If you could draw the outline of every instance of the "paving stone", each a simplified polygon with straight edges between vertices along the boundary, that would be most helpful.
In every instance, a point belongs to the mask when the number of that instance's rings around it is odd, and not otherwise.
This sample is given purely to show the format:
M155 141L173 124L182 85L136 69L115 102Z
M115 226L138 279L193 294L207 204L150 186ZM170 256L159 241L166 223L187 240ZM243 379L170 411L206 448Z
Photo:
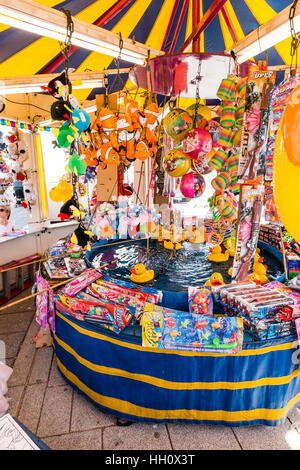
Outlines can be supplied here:
M286 432L290 429L290 425L287 421L283 425L279 426L256 426L238 427L234 428L234 432L239 442L244 450L289 450L291 449L286 440Z
M64 434L69 432L72 400L72 388L69 386L57 386L55 387L47 388L38 428L38 436L42 437L60 434Z
M74 393L72 410L71 431L87 430L94 428L107 426L116 424L116 419L113 415L106 414L101 411L89 400L84 396L80 394L75 391Z
M165 424L160 424L154 427L152 424L135 423L127 427L110 426L104 429L103 434L103 450L170 450L172 449Z
M14 302L15 301L20 300L20 297L18 296L8 303L6 308L0 311L0 315L14 313L19 313L32 311L34 314L35 309L35 305L34 304L33 299L24 300L24 301L16 305L9 307L9 304ZM29 295L31 294L26 294Z
M22 344L19 354L14 363L13 372L9 380L10 386L24 385L26 382L31 369L36 350L35 345L31 342L34 336L38 330L38 326L36 322L32 321Z
M6 394L6 398L8 398L9 406L8 413L9 413L13 416L17 417L17 414L19 407L22 395L24 388L23 386L18 386L14 387L8 387L8 393Z
M64 378L57 367L56 356L54 352L53 356L50 374L48 385L50 387L58 385L62 385L67 384L66 380Z
M102 450L102 429L96 429L96 430L80 432L74 432L69 434L65 434L57 436L47 437L42 440L53 450Z
M45 392L46 388L46 383L42 384L35 384L27 386L25 392L18 418L24 425L34 433L36 433L39 420Z
M240 446L231 428L230 427L182 423L171 423L166 425L168 427L170 438L174 450L240 450Z
M1 333L0 337L0 341L4 341L6 350L5 351L7 360L8 359L14 358L16 357L18 353L24 337L24 333L12 333L10 334L2 335Z
M26 332L32 320L34 314L33 310L28 312L14 313L0 315L0 330L1 334L4 334L18 332Z
M33 366L29 380L29 384L38 383L44 383L48 381L52 361L53 353L53 349L50 345L49 347L44 347L36 350L36 352Z

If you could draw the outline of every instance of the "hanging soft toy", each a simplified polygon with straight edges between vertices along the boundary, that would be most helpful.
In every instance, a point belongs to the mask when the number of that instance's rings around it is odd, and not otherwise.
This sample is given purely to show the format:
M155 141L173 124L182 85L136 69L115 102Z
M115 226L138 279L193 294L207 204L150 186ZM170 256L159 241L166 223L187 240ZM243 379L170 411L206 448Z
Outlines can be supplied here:
M64 181L59 182L57 186L53 187L49 193L49 195L50 199L54 202L67 202L72 197L73 193L73 188L71 184L66 181L62 180Z
M142 126L140 120L142 114L139 108L137 101L129 99L128 99L126 95L125 94L124 101L125 109L126 111L130 116L132 124L135 134L135 140L139 140L142 130Z
M135 143L134 136L135 136L133 127L130 116L127 112L126 114L119 116L117 123L118 141L120 145L126 149L126 156L130 159L134 158L135 150Z
M87 167L92 166L97 166L98 164L98 159L97 150L92 147L94 146L91 145L87 148L82 147L84 146L80 146L80 154L81 156L84 155L84 160L87 166Z
M36 192L33 187L33 184L26 181L23 184L24 198L24 202L23 200L22 206L26 208L28 207L31 211L31 207L36 204L37 199L37 195Z
M71 111L70 113L69 107L67 102L62 100L59 100L52 103L50 111L52 120L56 121L60 121L67 120L70 118Z
M41 86L42 90L44 91L48 91L54 98L58 99L62 99L62 87L66 86L67 84L68 88L68 92L71 93L72 91L72 87L71 83L67 78L65 72L62 73L62 74L58 76L51 80L48 84L48 86Z
M103 144L102 143L101 151L101 155L100 157L102 162L109 164L119 165L120 163L119 155L117 151L112 146L110 141Z
M88 113L83 109L74 109L71 114L71 120L73 125L77 130L81 132L85 131L89 128L90 124L90 117Z
M58 143L59 147L65 148L69 147L71 143L75 140L75 136L74 132L70 126L69 124L64 124L59 128L53 128L52 131L56 138Z
M117 136L117 117L114 112L107 108L102 107L92 127L94 129L102 130L107 138L110 140L112 146L118 151L119 147Z
M138 160L144 161L148 159L148 158L152 156L152 152L150 150L148 146L144 141L141 141L137 143L135 153L135 158L140 159Z
M73 207L77 208L79 211L79 205L77 201L75 196L73 195L68 201L64 203L62 207L60 208L60 212L58 215L62 222L63 221L70 219L73 213Z
M82 247L83 248L87 247L88 250L90 250L90 246L89 242L93 234L92 232L86 229L82 223L79 224L79 225L72 235L70 239L71 242Z
M84 159L84 156L80 157L75 151L71 156L68 163L68 167L71 172L75 173L76 176L79 176L84 174L86 170L87 166L87 165Z

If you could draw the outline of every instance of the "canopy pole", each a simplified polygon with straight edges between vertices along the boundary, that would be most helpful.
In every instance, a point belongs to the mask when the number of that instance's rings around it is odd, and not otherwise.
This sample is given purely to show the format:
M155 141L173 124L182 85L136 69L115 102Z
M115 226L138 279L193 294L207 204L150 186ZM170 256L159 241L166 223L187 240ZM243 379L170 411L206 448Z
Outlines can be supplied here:
M192 5L192 27L193 31L194 31L200 21L200 1L202 0L193 0ZM195 53L200 53L200 34L198 37L193 40L192 48L192 52Z
M193 30L189 37L186 40L177 53L184 53L189 47L192 42L197 39L200 35L207 27L225 4L227 0L215 0L195 27L193 27Z

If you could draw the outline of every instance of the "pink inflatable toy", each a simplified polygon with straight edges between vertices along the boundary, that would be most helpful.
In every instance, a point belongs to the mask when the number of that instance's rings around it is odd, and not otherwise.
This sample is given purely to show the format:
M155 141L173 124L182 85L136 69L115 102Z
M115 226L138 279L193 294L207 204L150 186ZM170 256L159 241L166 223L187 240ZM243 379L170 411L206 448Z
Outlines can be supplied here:
M205 182L204 178L200 175L190 172L183 176L181 181L180 188L181 192L183 196L188 198L191 199L199 197L202 195L205 189Z
M209 132L201 128L195 128L188 132L184 137L182 141L182 151L189 157L193 159L198 159L210 152L212 145L212 138Z

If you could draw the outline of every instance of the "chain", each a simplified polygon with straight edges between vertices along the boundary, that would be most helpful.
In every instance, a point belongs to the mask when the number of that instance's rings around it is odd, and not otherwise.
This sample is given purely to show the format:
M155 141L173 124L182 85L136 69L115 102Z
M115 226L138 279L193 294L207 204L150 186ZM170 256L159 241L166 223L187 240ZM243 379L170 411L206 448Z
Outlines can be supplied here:
M197 120L198 114L198 110L200 102L199 84L201 80L201 74L200 76L201 68L201 62L199 59L198 69L196 77L191 81L192 84L196 84L196 89L195 100L196 98L195 107L195 111L193 123L194 127L196 127Z
M296 33L294 25L294 19L298 0L294 0L294 1L290 8L289 14L290 28L292 40L291 41L291 47L290 51L291 59L290 70L290 74L293 75L295 74L297 70L298 56L298 49L300 41L300 37L299 33L300 32ZM293 63L295 57L295 61L294 68L293 70Z
M72 35L74 31L74 23L72 19L71 12L70 10L65 10L63 7L59 10L61 11L65 14L67 19L66 37L64 41L65 42L59 41L61 52L64 58L64 69L67 82L68 81L69 61L69 56L70 50L72 46L71 41Z
M121 55L123 47L123 41L122 36L120 31L119 36L119 53L118 57L114 59L117 69L117 73L115 78L113 82L110 87L110 90L113 90L114 87L117 83L119 86L119 90L118 94L119 98L118 103L118 114L120 110L120 90L124 88L124 82L121 76L120 71L120 67Z

